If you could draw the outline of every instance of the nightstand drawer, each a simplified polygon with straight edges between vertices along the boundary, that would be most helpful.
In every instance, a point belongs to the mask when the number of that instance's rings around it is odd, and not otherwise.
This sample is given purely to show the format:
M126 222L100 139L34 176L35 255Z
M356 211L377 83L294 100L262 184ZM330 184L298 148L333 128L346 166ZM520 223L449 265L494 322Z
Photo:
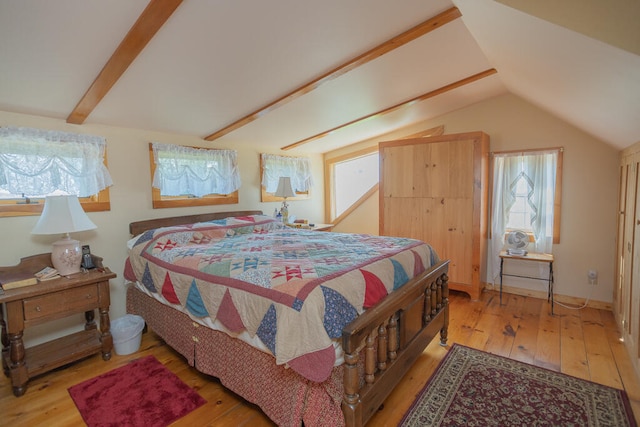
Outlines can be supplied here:
M94 307L98 301L99 297L97 284L91 284L76 288L70 289L56 293L23 300L24 308L24 320L32 320L47 316L68 312L76 312L81 311L86 307Z

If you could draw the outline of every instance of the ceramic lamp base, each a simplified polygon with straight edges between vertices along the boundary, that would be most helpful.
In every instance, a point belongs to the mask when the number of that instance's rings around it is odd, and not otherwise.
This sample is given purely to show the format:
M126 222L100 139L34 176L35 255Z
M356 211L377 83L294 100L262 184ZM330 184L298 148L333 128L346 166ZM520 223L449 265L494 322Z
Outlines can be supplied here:
M60 275L64 276L80 272L82 253L79 241L70 238L68 234L65 237L53 243L51 256L53 267L57 270Z
M287 205L286 198L284 200L280 211L282 216L282 221L284 224L288 224L289 222L288 203Z

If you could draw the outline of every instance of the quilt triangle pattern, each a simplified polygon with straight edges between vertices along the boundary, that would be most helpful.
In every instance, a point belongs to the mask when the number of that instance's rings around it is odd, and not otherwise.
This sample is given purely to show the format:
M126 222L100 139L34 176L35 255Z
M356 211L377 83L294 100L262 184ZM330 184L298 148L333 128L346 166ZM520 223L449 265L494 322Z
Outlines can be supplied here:
M388 294L387 290L382 281L374 274L366 270L360 269L361 272L364 277L366 286L365 297L363 307L366 308L371 308L378 302Z
M202 299L202 297L198 288L195 280L193 280L189 289L186 305L187 309L195 316L200 317L205 317L209 315L209 314Z
M405 284L409 281L409 277L406 272L403 266L399 262L395 260L391 260L394 270L394 282L393 289L395 290L399 288Z
M217 319L228 329L233 332L240 332L246 328L239 313L234 303L228 288L223 297L217 313Z
M269 308L262 321L256 333L261 340L269 349L273 354L276 354L276 334L277 318L275 306L272 304Z
M343 328L357 317L358 313L354 306L347 301L341 294L328 287L322 286L321 288L324 295L325 303L325 310L323 322L325 330L330 337L336 339L341 338Z
M144 272L141 279L142 284L150 291L154 293L158 293L157 292L150 270L147 262L145 266Z
M180 304L180 301L176 293L171 280L170 274L167 271L165 278L162 289L162 294L168 302L175 304Z

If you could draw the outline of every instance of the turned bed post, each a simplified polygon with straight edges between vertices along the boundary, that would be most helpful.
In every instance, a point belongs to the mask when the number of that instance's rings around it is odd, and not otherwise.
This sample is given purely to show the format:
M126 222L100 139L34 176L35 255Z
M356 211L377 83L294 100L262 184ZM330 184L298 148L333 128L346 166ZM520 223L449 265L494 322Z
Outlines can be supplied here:
M444 316L443 325L440 332L440 345L445 347L447 342L448 336L449 314L449 302L448 298L449 294L448 281L448 276L445 272L444 274L437 278L438 285L441 290L441 294Z
M344 394L342 406L345 417L346 426L353 426L358 425L358 420L362 420L359 390L358 359L359 360L357 351L355 354L349 354L345 353L344 358L345 363L344 368Z
M378 369L382 371L386 370L387 364L387 353L390 349L389 348L390 344L388 340L387 328L383 323L378 329Z

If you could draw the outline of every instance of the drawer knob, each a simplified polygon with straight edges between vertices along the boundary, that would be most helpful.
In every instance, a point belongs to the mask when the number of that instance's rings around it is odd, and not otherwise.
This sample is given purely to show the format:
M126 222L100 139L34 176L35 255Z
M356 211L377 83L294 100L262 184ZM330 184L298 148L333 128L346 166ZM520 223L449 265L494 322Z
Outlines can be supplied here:
M37 312L41 312L42 311L40 306L36 306L36 308L35 308Z
M86 297L86 299L91 299L92 297L92 295L91 294L87 294Z

